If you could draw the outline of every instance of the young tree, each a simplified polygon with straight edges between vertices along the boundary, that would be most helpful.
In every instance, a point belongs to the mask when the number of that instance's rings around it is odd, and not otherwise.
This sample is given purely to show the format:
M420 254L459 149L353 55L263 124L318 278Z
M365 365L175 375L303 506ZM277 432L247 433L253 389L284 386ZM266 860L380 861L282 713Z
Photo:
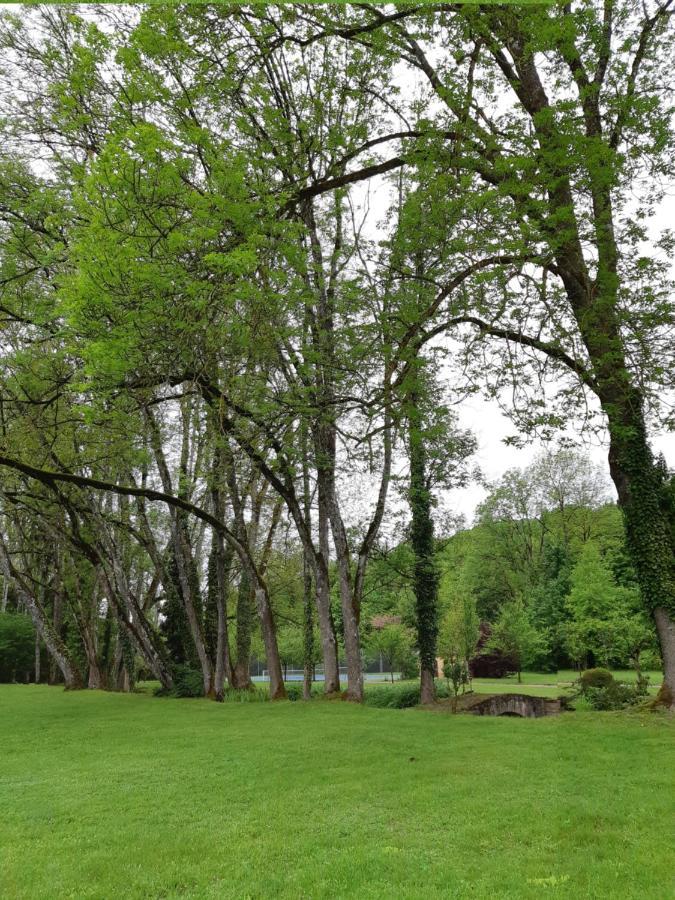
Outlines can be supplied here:
M410 630L400 624L388 624L381 628L374 628L368 640L367 645L370 652L383 655L389 661L391 682L394 683L394 671L405 667L412 654L413 640Z
M522 669L535 661L537 656L545 652L546 646L543 636L532 626L528 612L521 600L515 600L503 605L497 620L494 624L488 641L485 648L489 652L493 650L498 650L514 660L517 669L518 683L522 681L521 675Z

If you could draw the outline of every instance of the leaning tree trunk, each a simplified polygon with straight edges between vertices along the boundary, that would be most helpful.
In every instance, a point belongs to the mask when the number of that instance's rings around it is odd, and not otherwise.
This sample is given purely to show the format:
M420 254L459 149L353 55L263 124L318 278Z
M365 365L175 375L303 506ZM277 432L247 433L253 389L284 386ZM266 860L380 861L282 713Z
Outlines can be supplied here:
M319 473L319 492L325 491L326 506L331 526L336 554L338 574L338 583L342 614L344 643L347 671L347 684L346 699L362 703L364 695L364 684L359 632L359 612L356 607L350 572L349 550L347 538L336 498L333 469ZM334 459L334 440L331 436L329 444Z
M286 694L277 642L275 625L267 591L262 583L258 582L255 587L255 597L261 624L261 629L264 643L270 682L269 692L271 700L286 699Z
M205 696L213 698L215 696L213 670L205 644L203 628L195 603L196 599L195 581L192 577L194 564L187 534L187 530L182 516L176 514L173 519L172 524L175 555L179 578L180 591L190 630L191 635L201 669Z
M36 630L46 647L52 659L63 675L66 690L83 688L83 679L78 667L60 636L52 625L38 599L34 596L15 570L4 542L0 535L0 567L6 579L13 582L18 595L30 615Z

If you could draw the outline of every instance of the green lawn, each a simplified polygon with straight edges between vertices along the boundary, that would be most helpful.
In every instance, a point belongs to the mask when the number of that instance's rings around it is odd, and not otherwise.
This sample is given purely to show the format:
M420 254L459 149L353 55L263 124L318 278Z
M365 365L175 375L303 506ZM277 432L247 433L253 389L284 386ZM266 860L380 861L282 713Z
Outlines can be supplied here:
M662 900L673 895L675 723L664 715L577 713L535 720L430 715L425 711L360 708L341 702L216 704L205 701L156 699L148 694L69 693L43 686L0 686L0 895L4 898L343 898L602 898Z

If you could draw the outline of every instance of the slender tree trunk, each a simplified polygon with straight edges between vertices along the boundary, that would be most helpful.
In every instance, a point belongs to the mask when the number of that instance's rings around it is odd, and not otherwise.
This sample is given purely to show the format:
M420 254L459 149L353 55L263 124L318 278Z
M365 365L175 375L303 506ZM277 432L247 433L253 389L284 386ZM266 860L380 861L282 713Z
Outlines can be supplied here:
M251 638L253 611L253 606L255 595L248 572L244 568L241 573L237 597L236 622L236 661L233 674L235 688L239 690L248 690L252 688L252 683L250 675L250 664Z
M100 669L98 663L96 643L91 631L90 623L83 621L81 629L81 634L87 660L88 668L88 683L87 685L89 689L100 689L102 685L102 681Z
M315 560L314 572L316 584L316 599L324 672L324 692L328 695L340 693L340 683L338 646L331 606L330 586L328 565L330 557L329 552L329 523L324 501L320 492L318 503L319 553Z
M123 566L113 544L109 548L112 557L113 581L105 567L101 564L101 572L103 579L103 586L108 602L114 608L118 624L118 643L126 637L133 642L163 687L170 690L173 686L173 679L168 662L158 638L129 588Z
M286 698L286 693L276 638L276 631L273 616L266 589L259 583L255 589L256 602L260 619L270 681L270 697L273 700Z
M191 572L193 562L185 526L182 516L176 515L174 519L174 541L176 552L176 560L183 603L188 621L193 642L202 673L205 697L214 697L213 670L206 648L204 639L203 626L196 609Z
M436 647L438 631L438 619L437 600L439 578L434 556L433 523L431 516L431 499L426 477L426 450L417 394L413 390L408 398L410 481L409 498L412 518L411 527L411 542L414 555L414 589L417 619L417 641L420 659L420 699L423 704L434 703L436 698L434 677L436 668Z
M41 668L41 652L40 637L38 632L36 628L35 639L35 663L34 667L35 669L35 684L40 684Z
M232 561L233 553L230 547L225 549L221 536L214 533L214 541L216 542L217 588L216 602L217 608L217 637L215 675L215 695L217 700L222 700L224 696L224 686L225 678L231 685L233 681L232 665L230 656L229 637L227 621L227 597L229 578L229 572Z
M52 606L52 626L55 634L61 639L62 619L62 594L59 586L53 593ZM48 679L48 684L53 685L58 684L58 672L60 668L57 662L55 655L50 651L50 655Z
M305 552L303 558L303 688L303 700L310 700L311 696L313 669L314 647L314 639L312 605L312 585L311 568Z
M664 673L664 680L658 696L659 702L671 710L675 710L675 620L668 610L663 607L655 607L654 616L663 659Z
M359 631L358 611L356 607L352 584L348 543L336 497L334 479L335 441L334 431L331 426L326 431L321 427L325 434L320 438L319 453L324 459L334 460L332 464L327 464L325 468L319 470L319 497L323 499L330 524L335 548L338 573L338 585L342 612L344 644L347 669L347 686L346 699L358 702L363 701L363 675Z

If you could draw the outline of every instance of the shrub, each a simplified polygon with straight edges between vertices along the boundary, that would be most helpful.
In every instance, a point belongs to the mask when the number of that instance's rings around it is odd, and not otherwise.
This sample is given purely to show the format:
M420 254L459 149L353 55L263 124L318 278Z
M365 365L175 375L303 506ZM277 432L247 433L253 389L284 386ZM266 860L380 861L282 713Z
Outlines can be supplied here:
M593 709L600 711L620 710L636 704L644 698L644 694L637 692L635 686L624 682L614 681L611 685L604 687L595 687L587 688L584 692L584 696L588 701Z
M178 698L187 698L204 697L203 677L201 672L185 664L176 664L173 668L172 672L173 680L173 688L169 690L161 687L154 691L156 696L168 696Z
M249 689L236 689L229 687L225 689L223 698L224 702L241 703L250 703L265 702L269 701L269 692L267 686L259 686L255 685Z
M404 680L414 679L419 677L420 666L419 663L419 659L414 653L410 652L401 660L401 679Z
M291 701L297 701L303 699L303 684L300 682L294 682L286 684L287 699Z
M26 615L15 613L0 613L0 682L11 682L17 680L24 680L34 666L35 638L35 632L31 619Z
M589 688L608 688L614 683L614 679L610 671L604 668L595 668L584 671L581 675L579 679L582 692Z
M580 681L580 693L589 703L593 709L600 711L620 710L637 704L643 701L648 692L648 677L640 676L634 683L628 683L615 680L607 670L597 669L582 674L586 675L593 673L604 673L601 678L596 676L596 680L604 683L588 684L583 682L583 675ZM606 675L610 676L608 682Z
M654 650L646 650L641 653L640 658L640 664L642 669L658 671L662 669L662 660L660 654Z
M420 703L420 690L419 685L398 684L389 686L379 686L365 689L365 704L380 708L395 708L400 709L414 707ZM449 693L447 684L436 682L436 692L439 698L447 697Z

